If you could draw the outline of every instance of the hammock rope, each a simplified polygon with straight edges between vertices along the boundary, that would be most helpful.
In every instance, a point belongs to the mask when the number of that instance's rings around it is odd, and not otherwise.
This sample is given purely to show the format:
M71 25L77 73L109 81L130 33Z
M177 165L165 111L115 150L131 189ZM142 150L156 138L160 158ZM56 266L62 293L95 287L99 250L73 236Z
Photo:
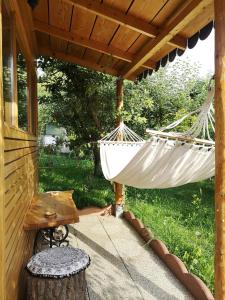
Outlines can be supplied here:
M195 138L200 137L203 139L213 140L212 139L209 132L209 123L214 133L215 131L215 120L213 116L215 113L213 106L214 92L214 87L210 86L208 90L208 94L206 99L200 108L187 114L180 119L174 122L166 127L160 129L161 132L168 130L170 130L176 127L180 124L186 119L191 116L198 113L197 119L196 120L189 130L183 133L174 133L175 135L182 136L191 137Z
M144 139L142 138L132 130L128 127L122 122L121 123L121 124L110 133L108 134L99 141L100 143L109 142L121 143L122 142L144 142Z

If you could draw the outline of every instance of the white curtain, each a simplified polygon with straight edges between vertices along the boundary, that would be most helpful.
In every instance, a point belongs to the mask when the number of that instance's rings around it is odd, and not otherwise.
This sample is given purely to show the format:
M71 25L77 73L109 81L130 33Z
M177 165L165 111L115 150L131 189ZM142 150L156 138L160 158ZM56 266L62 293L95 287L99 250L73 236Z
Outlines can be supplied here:
M180 141L167 140L155 137L152 137L149 141L142 143L110 143L104 142L100 144L101 163L104 176L108 180L139 188L166 188L180 186L192 182L200 181L208 178L214 176L215 162L215 151L214 147L201 146L193 144L183 143Z

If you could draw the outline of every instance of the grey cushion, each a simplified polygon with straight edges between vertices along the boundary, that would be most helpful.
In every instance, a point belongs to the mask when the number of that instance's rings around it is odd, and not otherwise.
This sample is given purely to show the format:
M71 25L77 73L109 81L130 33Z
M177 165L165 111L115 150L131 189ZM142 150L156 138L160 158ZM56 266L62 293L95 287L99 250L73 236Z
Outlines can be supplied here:
M85 269L89 266L90 262L90 257L82 250L77 248L67 247L55 247L57 248L52 248L42 251L35 255L31 257L27 265L27 269L32 275L42 277L62 278L70 276L76 274Z

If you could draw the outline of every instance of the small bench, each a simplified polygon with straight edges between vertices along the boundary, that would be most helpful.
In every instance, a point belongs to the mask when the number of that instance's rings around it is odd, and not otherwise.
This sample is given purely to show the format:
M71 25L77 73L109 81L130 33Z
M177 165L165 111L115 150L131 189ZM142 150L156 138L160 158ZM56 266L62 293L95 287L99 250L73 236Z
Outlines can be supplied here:
M78 213L76 207L72 198L72 191L56 191L52 192L40 193L35 196L27 213L25 219L23 226L24 230L39 230L35 240L34 251L38 237L41 234L45 239L49 241L50 249L53 245L53 244L57 245L57 242L54 235L56 228L61 225L65 225L66 232L63 238L57 241L63 242L67 238L68 232L67 224L75 223L79 222L79 218ZM60 246L59 242L58 246Z

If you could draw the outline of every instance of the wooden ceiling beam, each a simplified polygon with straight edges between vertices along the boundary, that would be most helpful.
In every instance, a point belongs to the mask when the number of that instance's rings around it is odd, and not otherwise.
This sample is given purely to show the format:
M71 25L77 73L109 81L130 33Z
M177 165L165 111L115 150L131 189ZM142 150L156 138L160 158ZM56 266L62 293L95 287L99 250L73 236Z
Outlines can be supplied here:
M38 51L36 33L35 35L33 20L32 14L32 10L30 6L28 5L27 1L23 1L18 1L18 3L20 7L20 11L27 16L24 19L24 26L26 27L30 42L33 49L34 54L37 55Z
M84 38L74 33L59 29L46 23L36 20L34 20L34 29L38 31L55 37L60 39L71 43L72 44L80 45L80 46L97 51L124 61L128 62L132 62L134 58L132 54L125 52L115 47L106 45L97 41L92 40ZM154 61L149 61L143 66L146 68L154 69L156 64Z
M73 55L65 54L64 52L54 51L44 47L40 47L39 50L39 54L41 55L59 59L63 61L67 61L67 62L79 65L93 70L108 74L114 76L118 76L118 74L117 70L108 67L102 66L93 62L91 62L85 59L82 59Z
M24 21L18 2L15 0L10 0L6 3L9 7L10 11L14 12L15 13L16 23L16 30L21 34L18 34L18 39L20 39L21 47L22 45L23 49L25 55L28 60L32 61L34 60L35 52L33 48L32 50L32 44L29 39L25 26Z
M148 60L167 43L180 31L197 16L211 3L211 0L191 0L187 5L186 2L182 3L179 11L177 11L176 15L173 14L165 26L161 31L158 36L149 43L146 43L134 60L131 64L125 67L122 71L120 75L125 78L129 78L139 68Z
M87 10L99 16L101 16L120 25L123 25L135 31L150 37L155 38L159 33L159 28L144 21L134 16L125 14L119 10L108 5L100 2L96 0L62 0L66 2ZM186 48L186 38L178 35L173 37L168 43L183 50Z

